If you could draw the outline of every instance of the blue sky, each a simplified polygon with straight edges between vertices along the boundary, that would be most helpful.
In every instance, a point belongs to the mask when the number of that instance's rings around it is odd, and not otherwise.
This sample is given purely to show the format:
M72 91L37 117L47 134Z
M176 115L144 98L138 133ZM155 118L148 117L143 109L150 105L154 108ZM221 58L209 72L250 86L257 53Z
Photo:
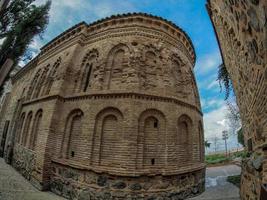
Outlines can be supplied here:
M222 62L216 38L208 15L205 6L206 0L52 0L52 5L50 13L50 22L43 36L43 40L37 37L30 46L31 50L38 53L40 47L51 40L65 30L82 21L89 23L102 18L115 14L131 12L145 12L162 17L173 22L182 28L191 38L195 47L197 58L195 69L195 73L200 92L203 114L204 112L204 121L205 137L212 142L213 139L216 135L220 140L222 130L228 130L228 124L225 115L227 111L226 105L224 101L224 94L220 92L219 85L217 81L217 67ZM232 135L232 139L229 142L230 147L236 147L236 137ZM43 0L36 0L37 5L45 1ZM219 141L221 144L223 141Z

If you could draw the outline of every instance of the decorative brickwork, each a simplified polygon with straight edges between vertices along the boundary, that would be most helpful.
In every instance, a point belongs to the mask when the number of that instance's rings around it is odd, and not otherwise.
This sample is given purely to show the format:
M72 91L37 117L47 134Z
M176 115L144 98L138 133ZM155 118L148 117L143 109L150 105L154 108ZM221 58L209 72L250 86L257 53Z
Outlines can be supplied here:
M11 119L15 114L18 120L14 125L16 132L15 155L13 159L14 166L28 178L40 189L49 189L68 198L81 199L99 198L97 199L174 199L197 195L204 190L204 177L205 173L202 116L198 92L193 72L195 61L194 49L188 36L179 28L173 24L160 18L144 14L128 14L108 18L89 25L81 23L63 33L44 47L39 55L18 73L13 79L14 84L9 105L10 110L16 106L18 99L22 99L22 107L18 114L14 111L5 115L3 121ZM34 157L34 162L28 167L28 157ZM26 88L26 92L22 94L22 88Z
M224 63L231 77L241 115L245 139L247 150L252 152L251 157L243 162L242 171L241 198L246 200L255 199L260 199L261 184L267 184L267 170L266 165L267 159L264 154L264 150L267 145L267 1L265 0L210 0L208 4L208 9L218 37L223 57Z

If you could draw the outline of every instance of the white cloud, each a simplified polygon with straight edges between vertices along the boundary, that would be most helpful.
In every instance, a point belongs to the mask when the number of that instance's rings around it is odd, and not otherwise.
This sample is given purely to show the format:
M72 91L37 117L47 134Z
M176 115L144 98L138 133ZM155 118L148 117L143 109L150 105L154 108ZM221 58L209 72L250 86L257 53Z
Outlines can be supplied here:
M39 39L35 38L34 39L30 45L29 44L29 48L33 49L37 52L39 52L41 47L44 45L42 43Z
M204 75L210 72L218 67L222 62L222 60L219 52L214 52L216 53L208 54L204 55L197 60L196 66L196 70L200 75Z
M228 111L226 105L224 105L219 108L212 111L204 114L204 122L205 138L211 138L215 136L220 136L223 130L225 130L229 128L227 124L228 123L222 123L225 119L226 114Z
M208 113L205 113L203 118L204 124L204 128L205 140L207 140L211 143L211 147L208 149L208 152L213 152L215 149L215 137L217 138L217 142L216 147L217 151L223 151L225 147L224 144L224 140L222 140L222 131L226 130L229 134L229 138L227 141L229 150L230 149L235 149L240 146L237 141L237 135L231 134L228 120L226 117L227 112L228 114L228 109L226 105L224 104L223 106Z
M214 80L207 85L207 89L219 88L219 84L217 80Z

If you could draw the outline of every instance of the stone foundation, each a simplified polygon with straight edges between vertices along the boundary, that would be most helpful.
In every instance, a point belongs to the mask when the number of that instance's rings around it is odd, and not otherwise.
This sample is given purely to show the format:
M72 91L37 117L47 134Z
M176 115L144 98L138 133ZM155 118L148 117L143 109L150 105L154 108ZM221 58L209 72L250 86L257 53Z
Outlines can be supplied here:
M20 173L29 181L32 176L32 174L35 168L35 166L36 160L34 152L22 146L17 144L14 149L13 165L16 170Z
M42 167L37 165L36 158L36 153L31 150L24 147L22 145L16 144L14 148L14 155L12 163L13 167L28 180L30 181L32 185L33 185L40 190L44 190L48 189L49 186L44 185L42 179L42 175L41 170L42 172Z
M148 200L173 199L184 199L190 197L195 196L204 191L205 179L205 170L203 169L188 173L169 176L158 175L154 176L142 176L132 177L116 176L105 173L96 173L92 170L78 169L62 165L58 163L53 163L53 174L51 180L51 191L59 195L61 195L69 199L77 199L81 200L90 199L106 200L113 199L121 199L138 200L144 199Z

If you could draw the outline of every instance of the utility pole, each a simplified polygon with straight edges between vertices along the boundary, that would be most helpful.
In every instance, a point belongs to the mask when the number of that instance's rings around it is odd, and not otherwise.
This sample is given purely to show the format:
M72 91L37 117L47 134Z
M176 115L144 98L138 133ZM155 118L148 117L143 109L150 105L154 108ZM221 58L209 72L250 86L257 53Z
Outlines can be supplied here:
M217 151L217 141L218 139L215 135L214 140L214 144L215 154Z
M222 138L225 142L225 146L226 156L228 156L227 145L228 134L227 131L224 130L222 133Z

